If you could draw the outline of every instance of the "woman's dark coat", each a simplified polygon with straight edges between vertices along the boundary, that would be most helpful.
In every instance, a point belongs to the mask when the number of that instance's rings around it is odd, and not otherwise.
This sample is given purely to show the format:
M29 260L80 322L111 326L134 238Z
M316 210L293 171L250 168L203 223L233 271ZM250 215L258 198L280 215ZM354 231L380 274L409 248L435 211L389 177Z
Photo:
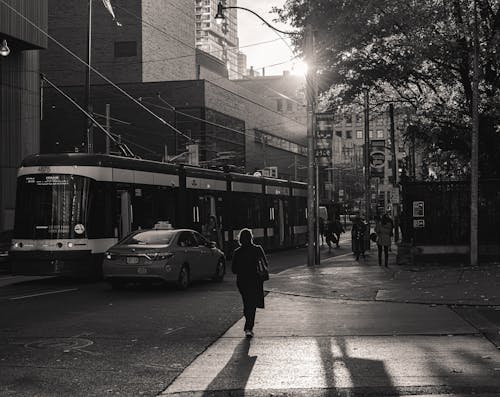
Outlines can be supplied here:
M264 298L263 281L261 281L257 274L257 267L259 259L262 259L267 264L264 252L261 246L255 245L254 244L241 246L234 251L232 262L232 272L237 275L237 286L244 302L245 306L264 308Z

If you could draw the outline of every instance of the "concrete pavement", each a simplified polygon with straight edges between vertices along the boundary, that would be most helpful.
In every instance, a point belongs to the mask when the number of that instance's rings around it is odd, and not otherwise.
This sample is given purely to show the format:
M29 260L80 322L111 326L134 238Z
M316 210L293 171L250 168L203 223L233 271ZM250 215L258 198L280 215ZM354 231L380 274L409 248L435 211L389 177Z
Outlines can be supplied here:
M301 266L273 275L267 285L266 309L258 310L254 338L250 340L243 338L243 318L235 324L191 364L161 395L168 396L409 396L413 395L446 396L500 396L500 350L480 333L478 328L458 314L455 308L488 307L498 309L500 294L500 265L477 268L429 267L400 267L391 262L389 268L378 267L373 249L365 260L355 261L350 253L322 260L321 265L313 268Z

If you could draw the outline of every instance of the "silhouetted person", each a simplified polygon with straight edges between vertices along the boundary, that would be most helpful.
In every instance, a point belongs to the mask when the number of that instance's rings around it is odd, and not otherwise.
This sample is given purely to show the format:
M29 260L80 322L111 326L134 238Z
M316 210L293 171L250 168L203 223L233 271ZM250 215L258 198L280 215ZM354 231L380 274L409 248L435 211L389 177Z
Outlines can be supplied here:
M388 261L389 249L391 245L391 239L393 232L394 225L392 220L386 212L382 217L376 224L375 228L375 232L377 235L378 257L378 263L380 267L382 264L382 249L384 252L384 263L386 268L388 265Z
M250 229L242 229L239 235L239 242L240 246L233 252L232 268L232 272L237 275L237 287L242 297L244 309L245 323L244 330L246 337L253 337L253 329L255 320L256 308L264 308L264 300L263 281L259 276L257 270L259 265L259 261L263 261L266 267L268 266L267 258L262 247L253 243L253 236Z
M359 260L360 253L365 259L365 235L367 227L359 215L355 217L351 232L352 239L353 243L353 250L357 260Z

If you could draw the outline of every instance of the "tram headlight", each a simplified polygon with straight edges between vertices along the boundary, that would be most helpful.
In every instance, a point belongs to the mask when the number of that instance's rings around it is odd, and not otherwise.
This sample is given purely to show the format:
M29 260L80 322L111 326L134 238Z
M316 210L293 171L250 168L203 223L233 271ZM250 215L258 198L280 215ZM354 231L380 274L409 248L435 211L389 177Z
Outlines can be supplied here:
M17 242L13 244L13 247L16 248L21 248L23 247L23 243L21 242Z
M105 254L105 258L109 260L110 260L114 259L113 255L109 252L106 252Z
M68 242L67 245L68 248L72 248L73 247L73 243L72 242Z

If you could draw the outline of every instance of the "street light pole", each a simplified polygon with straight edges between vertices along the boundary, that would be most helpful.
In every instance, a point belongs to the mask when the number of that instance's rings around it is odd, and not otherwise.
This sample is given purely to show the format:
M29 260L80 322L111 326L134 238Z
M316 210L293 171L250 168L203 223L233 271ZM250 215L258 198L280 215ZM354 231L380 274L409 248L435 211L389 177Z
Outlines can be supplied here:
M85 90L85 107L88 113L88 114L92 114L92 108L90 102L91 78L91 60L92 38L92 0L88 0L88 19L87 52L87 60ZM89 117L86 117L84 125L85 125L87 153L92 153L93 151L92 121Z
M319 255L316 255L316 249L319 249L318 239L319 237L315 232L315 228L318 209L318 205L314 195L319 195L319 188L316 179L314 128L315 122L315 105L317 90L315 74L314 41L314 35L312 25L308 23L305 29L305 52L308 69L306 80L307 114L307 147L308 151L307 158L308 163L307 212L308 248L308 266L312 266L319 261ZM277 29L255 12L247 8L235 6L224 6L220 1L217 8L217 12L214 18L216 23L221 23L225 19L224 10L229 9L241 9L250 12L266 24L270 28L280 33L293 36L300 35L300 32L288 32Z
M318 236L316 235L315 224L317 213L317 201L314 196L319 194L319 186L315 186L317 182L315 176L314 147L314 118L316 94L315 64L314 59L314 36L312 26L307 24L305 34L305 49L306 61L308 65L308 69L306 79L307 118L307 150L308 170L307 205L308 253L308 257L307 266L313 266L316 262L317 257L316 252L316 246L318 246Z

